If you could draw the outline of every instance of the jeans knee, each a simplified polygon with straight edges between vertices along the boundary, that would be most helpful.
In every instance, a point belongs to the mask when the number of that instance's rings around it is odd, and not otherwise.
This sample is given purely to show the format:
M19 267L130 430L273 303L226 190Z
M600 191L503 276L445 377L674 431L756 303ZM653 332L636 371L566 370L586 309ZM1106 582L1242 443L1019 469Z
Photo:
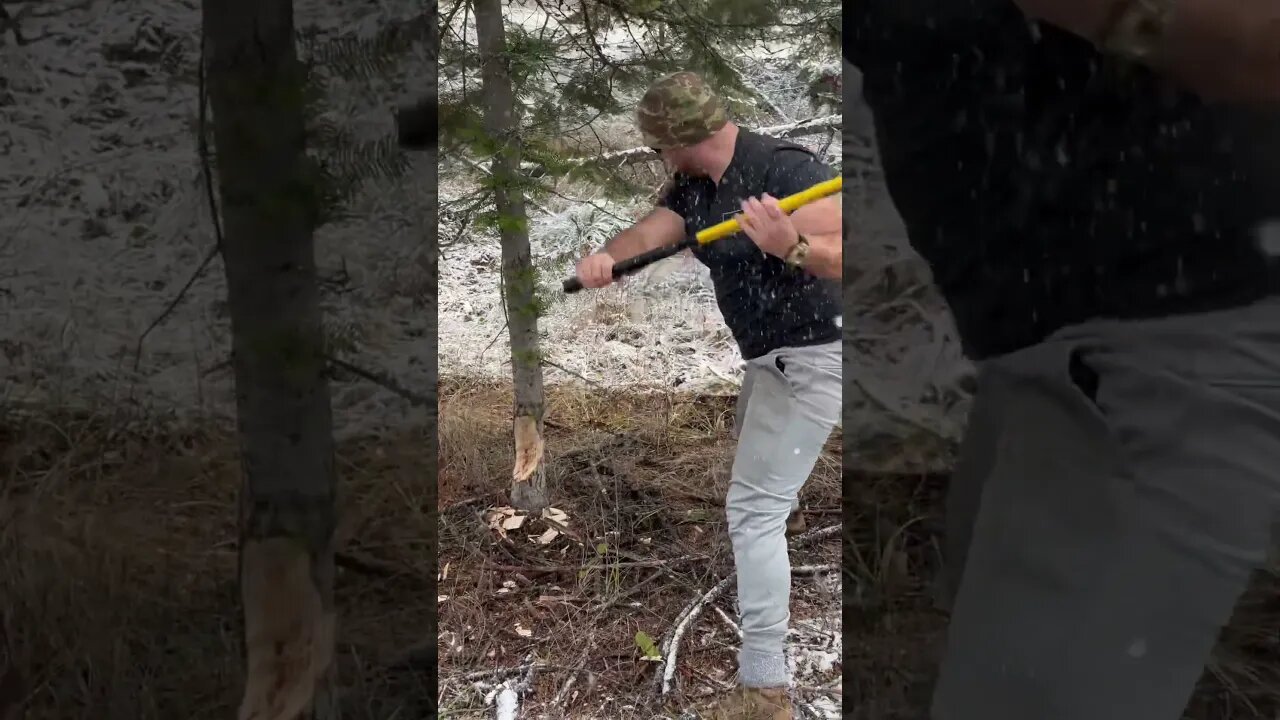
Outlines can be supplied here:
M773 530L785 528L786 521L794 504L793 500L761 492L756 492L734 483L727 494L725 505L727 526L730 534L753 533L761 533L766 534Z

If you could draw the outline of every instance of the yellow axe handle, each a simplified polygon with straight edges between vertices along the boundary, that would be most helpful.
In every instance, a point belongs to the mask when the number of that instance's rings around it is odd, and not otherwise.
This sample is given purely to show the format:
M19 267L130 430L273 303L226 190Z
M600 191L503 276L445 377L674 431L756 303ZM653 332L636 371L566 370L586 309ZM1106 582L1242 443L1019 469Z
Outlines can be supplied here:
M842 188L842 177L836 177L784 198L779 201L779 205L783 211L789 214L801 207L818 199L840 192ZM701 246L734 234L741 230L739 223L734 218L699 231L696 235L696 240Z

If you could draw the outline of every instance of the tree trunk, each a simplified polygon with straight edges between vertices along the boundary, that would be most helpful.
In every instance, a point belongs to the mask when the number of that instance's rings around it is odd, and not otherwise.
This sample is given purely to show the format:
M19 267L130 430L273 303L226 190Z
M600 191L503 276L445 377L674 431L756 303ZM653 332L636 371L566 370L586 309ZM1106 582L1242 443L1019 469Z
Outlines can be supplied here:
M539 311L536 293L536 274L532 262L524 197L519 170L521 151L515 100L507 60L501 0L474 0L478 44L481 55L486 132L498 146L491 170L502 246L502 277L511 348L515 402L513 428L516 446L511 493L512 505L535 513L547 505L543 434L544 393L537 321Z
M239 436L244 477L240 510L240 583L243 606L246 681L239 720L331 720L338 717L333 677L335 611L333 602L335 491L331 413L313 241L316 189L304 150L303 69L295 53L292 0L205 0L203 7L208 81L225 230L222 250L228 287Z

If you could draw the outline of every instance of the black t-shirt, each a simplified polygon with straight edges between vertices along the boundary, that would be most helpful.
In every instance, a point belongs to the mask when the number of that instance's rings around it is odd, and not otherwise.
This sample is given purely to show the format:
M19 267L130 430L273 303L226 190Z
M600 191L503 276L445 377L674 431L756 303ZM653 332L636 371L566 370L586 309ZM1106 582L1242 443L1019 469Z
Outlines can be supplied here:
M846 57L864 73L864 97L873 110L889 191L907 226L912 245L926 258L954 313L968 353L975 359L1011 351L1039 341L1062 327L1095 318L1139 318L1218 309L1249 303L1280 291L1280 261L1261 236L1280 214L1280 113L1210 105L1144 69L1102 56L1087 41L1042 23L1030 23L1010 0L861 0L847 39Z
M745 234L739 233L693 249L694 255L709 268L720 310L745 359L758 357L775 349L833 342L840 338L841 287L837 281L823 280L802 270L788 267L782 260L764 253ZM668 192L658 203L684 217L686 231L691 234L731 218L741 212L741 201L767 193L780 199L837 176L835 170L819 161L813 153L800 146L740 129L730 165L717 185L709 178L676 174Z

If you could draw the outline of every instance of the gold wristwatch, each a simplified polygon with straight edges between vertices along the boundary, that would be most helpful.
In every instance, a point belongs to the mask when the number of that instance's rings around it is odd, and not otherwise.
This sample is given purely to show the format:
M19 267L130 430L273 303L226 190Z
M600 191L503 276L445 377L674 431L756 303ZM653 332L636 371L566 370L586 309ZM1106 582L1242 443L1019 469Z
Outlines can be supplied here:
M802 268L805 264L810 247L808 239L802 235L798 235L797 242L785 256L784 261L788 266L796 268Z
M1103 52L1137 62L1148 61L1158 53L1177 5L1177 0L1118 0L1113 6L1099 34L1097 44Z

